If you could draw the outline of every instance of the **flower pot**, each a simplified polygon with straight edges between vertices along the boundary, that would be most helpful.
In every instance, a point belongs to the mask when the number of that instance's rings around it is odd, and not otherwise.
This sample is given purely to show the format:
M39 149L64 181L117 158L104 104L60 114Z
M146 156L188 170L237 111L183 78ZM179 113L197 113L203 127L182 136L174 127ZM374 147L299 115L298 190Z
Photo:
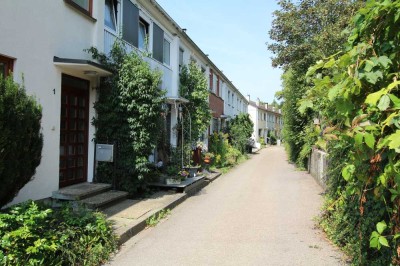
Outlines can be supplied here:
M209 164L211 162L210 158L206 157L205 159L204 157L204 162L205 164Z
M186 169L189 173L189 177L195 177L198 171L198 169L201 167L195 166L193 167L187 167Z

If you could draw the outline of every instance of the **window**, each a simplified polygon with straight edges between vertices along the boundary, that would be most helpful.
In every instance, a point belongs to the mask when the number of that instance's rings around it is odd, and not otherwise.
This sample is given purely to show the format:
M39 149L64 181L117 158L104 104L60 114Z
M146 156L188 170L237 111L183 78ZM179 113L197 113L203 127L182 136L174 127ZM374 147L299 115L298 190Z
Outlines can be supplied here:
M139 20L139 26L138 35L139 33L138 40L138 48L144 50L146 50L147 46L147 41L149 24L141 18Z
M116 31L117 25L117 17L116 13L117 9L117 2L114 0L106 0L105 3L105 5L104 22L106 26L115 31Z
M212 69L210 69L209 80L209 90L212 91L213 91L213 73Z
M181 48L179 48L179 71L181 71L182 66L183 68L183 64L184 50Z
M202 66L201 69L201 71L204 75L206 71L206 68Z
M92 14L92 0L65 0L65 2L70 4L72 6L76 8L80 11L87 15L91 16Z
M168 64L166 65L170 65L170 42L168 40L164 39L163 44L163 63Z
M230 105L230 94L231 96L230 91L228 91L228 102L227 100L229 107Z
M215 94L217 91L218 85L217 84L218 76L216 75L214 75L213 80L213 90L212 90Z
M2 77L7 77L13 70L14 59L4 56L0 55L0 75L4 76Z
M220 78L217 74L217 80L216 93L218 97L220 94Z

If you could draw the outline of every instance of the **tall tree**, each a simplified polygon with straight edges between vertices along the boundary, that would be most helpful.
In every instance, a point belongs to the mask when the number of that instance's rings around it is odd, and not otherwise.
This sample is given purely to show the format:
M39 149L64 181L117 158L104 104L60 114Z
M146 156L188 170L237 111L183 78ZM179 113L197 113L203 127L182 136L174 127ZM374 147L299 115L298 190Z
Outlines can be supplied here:
M275 18L273 22L272 28L269 33L270 37L274 42L267 47L273 52L274 56L271 64L275 67L280 67L284 69L283 82L283 91L277 94L283 101L283 117L285 126L284 135L291 161L295 162L301 167L305 165L305 160L304 156L300 156L300 151L308 149L303 145L307 145L308 141L304 139L306 127L317 114L310 112L302 114L297 111L298 101L310 89L310 85L305 77L308 68L314 64L319 58L323 58L329 55L341 50L343 44L347 37L341 34L348 24L352 15L358 8L358 3L363 1L351 0L302 0L296 4L290 0L282 0L278 2L282 10L274 11Z

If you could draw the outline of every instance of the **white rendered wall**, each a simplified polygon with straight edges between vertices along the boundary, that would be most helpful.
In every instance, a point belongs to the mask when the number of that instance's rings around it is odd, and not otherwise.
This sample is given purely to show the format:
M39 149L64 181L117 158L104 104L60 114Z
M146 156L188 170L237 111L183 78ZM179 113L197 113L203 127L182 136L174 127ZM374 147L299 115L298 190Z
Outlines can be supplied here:
M53 64L53 56L77 59L90 59L89 55L82 50L94 46L101 46L102 41L98 44L94 42L102 39L102 31L98 30L96 23L79 13L63 1L45 0L26 0L22 1L8 0L1 0L0 5L0 31L5 38L0 38L0 53L17 59L14 65L14 78L16 82L22 83L21 75L24 74L24 83L28 94L34 95L43 108L42 131L44 138L44 143L41 162L32 181L25 186L11 204L17 203L30 199L39 199L51 196L51 192L58 189L59 181L59 143L61 88L61 77L62 71ZM102 23L103 15L95 3L93 13L95 18ZM89 126L89 141L93 138L94 128ZM90 102L94 101L96 91L90 90ZM93 164L92 148L89 146L89 162ZM88 170L90 178L92 169L89 163ZM92 107L89 114L94 115Z

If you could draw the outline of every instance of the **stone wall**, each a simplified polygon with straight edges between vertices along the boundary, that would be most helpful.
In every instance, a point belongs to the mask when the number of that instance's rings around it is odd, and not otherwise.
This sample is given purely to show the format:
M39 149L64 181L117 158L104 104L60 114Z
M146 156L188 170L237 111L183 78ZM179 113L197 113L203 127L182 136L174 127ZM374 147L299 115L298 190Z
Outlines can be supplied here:
M314 147L312 150L311 155L308 161L308 170L309 172L320 185L324 188L326 188L327 174L327 166L328 162L327 157L327 153L318 149Z

